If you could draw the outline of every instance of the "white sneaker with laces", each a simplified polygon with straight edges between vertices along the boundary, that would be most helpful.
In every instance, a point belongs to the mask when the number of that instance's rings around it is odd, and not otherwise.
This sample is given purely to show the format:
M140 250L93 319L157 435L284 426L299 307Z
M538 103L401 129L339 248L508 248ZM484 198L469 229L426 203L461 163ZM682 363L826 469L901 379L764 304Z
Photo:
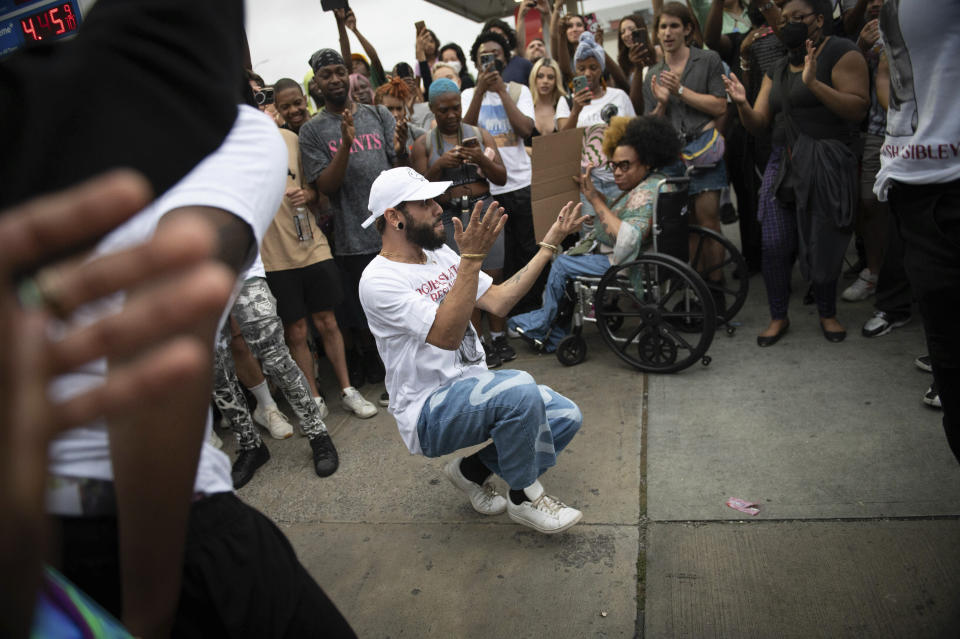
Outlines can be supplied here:
M507 513L511 520L534 529L545 534L553 534L567 530L579 521L583 512L567 506L557 499L546 494L541 484L537 481L531 486L523 490L529 499L518 505L513 503L511 499L507 499Z
M444 473L453 485L465 493L468 497L474 510L483 515L499 515L507 510L507 500L496 491L493 485L493 474L481 485L467 479L460 470L461 456L453 459L444 466Z
M358 417L366 419L372 417L378 413L377 407L363 397L355 387L348 387L341 396L341 401L344 408L351 411Z
M259 405L254 411L252 417L257 423L266 428L273 439L285 439L293 436L293 427L276 405L265 408Z
M316 404L320 412L320 418L325 419L329 414L329 409L325 402L323 397L318 396L313 398L313 400Z
M865 268L860 273L857 279L848 287L843 292L841 297L846 301L854 302L864 300L875 294L878 276Z

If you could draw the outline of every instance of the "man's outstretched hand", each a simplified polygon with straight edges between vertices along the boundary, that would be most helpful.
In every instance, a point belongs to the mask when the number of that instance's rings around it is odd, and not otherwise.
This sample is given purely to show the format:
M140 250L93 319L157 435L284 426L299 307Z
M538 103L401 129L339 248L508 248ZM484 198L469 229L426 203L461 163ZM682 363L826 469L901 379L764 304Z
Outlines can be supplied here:
M583 223L589 217L581 215L583 205L579 202L575 204L571 201L564 205L554 223L547 232L544 237L543 242L555 246L559 246L568 235L579 230Z
M488 253L505 224L508 216L504 214L504 209L495 201L489 205L485 213L481 217L482 201L476 203L472 212L471 217L465 230L461 221L456 217L452 218L454 229L454 239L462 254L475 255Z

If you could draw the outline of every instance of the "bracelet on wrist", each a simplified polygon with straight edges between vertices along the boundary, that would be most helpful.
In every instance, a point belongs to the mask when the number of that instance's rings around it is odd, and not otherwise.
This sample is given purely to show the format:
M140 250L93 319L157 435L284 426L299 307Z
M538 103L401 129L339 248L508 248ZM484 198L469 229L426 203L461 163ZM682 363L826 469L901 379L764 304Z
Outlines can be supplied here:
M559 247L555 245L544 242L538 242L538 246L549 249L555 254L559 254Z
M487 253L461 253L460 257L463 259L470 259L481 260L486 259Z

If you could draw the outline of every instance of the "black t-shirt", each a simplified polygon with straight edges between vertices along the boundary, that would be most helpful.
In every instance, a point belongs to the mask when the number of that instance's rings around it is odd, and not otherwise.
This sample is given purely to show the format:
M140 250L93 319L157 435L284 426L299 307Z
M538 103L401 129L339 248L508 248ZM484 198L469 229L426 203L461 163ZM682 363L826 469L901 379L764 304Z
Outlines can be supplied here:
M837 115L822 103L802 82L802 72L792 72L784 59L766 74L772 78L773 83L769 99L771 112L774 116L773 142L778 146L787 142L783 108L785 99L789 99L790 114L799 131L815 139L836 139L850 146L859 138L859 123L846 120ZM825 43L817 60L817 79L833 88L831 76L835 64L849 51L859 51L853 42L833 36Z
M0 155L0 210L41 193L56 191L116 167L132 167L145 175L158 195L168 189L221 144L236 117L236 105L243 101L245 45L243 31L243 4L241 0L101 0L92 8L75 39L25 48L0 63L0 137L5 151Z

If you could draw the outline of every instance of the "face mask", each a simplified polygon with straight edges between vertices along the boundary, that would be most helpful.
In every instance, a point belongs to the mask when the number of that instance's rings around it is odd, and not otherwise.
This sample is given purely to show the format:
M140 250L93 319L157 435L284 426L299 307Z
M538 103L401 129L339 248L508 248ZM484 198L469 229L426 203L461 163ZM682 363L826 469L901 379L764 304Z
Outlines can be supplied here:
M807 26L801 22L791 22L780 29L780 37L784 45L791 50L797 49L803 47L808 37L808 33Z

